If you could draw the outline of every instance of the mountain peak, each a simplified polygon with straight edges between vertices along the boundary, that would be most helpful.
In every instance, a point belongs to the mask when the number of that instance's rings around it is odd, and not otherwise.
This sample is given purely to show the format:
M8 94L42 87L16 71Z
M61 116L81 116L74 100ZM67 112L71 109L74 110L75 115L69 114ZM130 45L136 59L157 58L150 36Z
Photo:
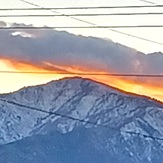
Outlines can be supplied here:
M162 140L154 140L149 137L163 137L162 116L163 118L163 105L142 96L132 95L114 88L105 85L86 78L76 77L71 78L66 78L56 81L52 81L46 84L24 88L11 94L2 95L1 98L6 99L6 101L0 101L0 129L1 127L0 140L0 144L6 144L10 142L15 142L22 139L27 142L31 138L35 140L40 139L45 136L45 139L48 139L50 132L54 134L55 139L59 133L60 137L64 135L75 139L80 135L85 134L85 137L89 138L90 137L94 145L93 149L98 151L102 148L107 153L113 157L116 158L114 153L111 152L114 151L119 150L119 155L126 153L129 155L133 155L142 150L147 151L149 148L157 153L158 150L163 154L161 147ZM141 162L140 160L147 159L147 155L141 155L141 159L133 162ZM143 145L143 149L139 149L140 145L138 144L139 140ZM151 152L148 150L148 155L152 161ZM145 139L142 135L148 136ZM156 149L151 149L152 145ZM112 134L116 135L113 139ZM91 124L85 123L87 122L91 122ZM135 135L131 133L139 133ZM127 149L132 152L133 153L128 152ZM29 139L23 139L29 137ZM44 136L39 136L40 134Z
M22 88L19 90L12 93L4 94L1 95L1 97L5 97L9 95L16 94L19 92L32 92L30 93L35 92L36 94L38 90L40 94L42 91L43 95L45 92L48 93L52 94L55 93L55 90L60 90L65 87L70 88L68 89L76 91L77 89L82 91L86 90L85 91L92 89L97 90L103 92L112 92L123 95L124 96L136 98L142 98L147 100L151 102L157 103L159 105L163 105L163 103L162 102L147 96L128 92L125 91L115 87L107 85L107 84L87 78L77 76L75 77L67 77L56 80L53 80L47 83L34 86L30 86Z
M56 81L52 81L43 85L24 88L16 92L0 97L6 99L6 101L0 101L0 125L1 129L0 140L0 144L6 144L10 142L15 142L17 148L17 140L24 139L18 143L18 145L27 141L36 140L40 141L50 139L51 141L51 132L54 138L60 137L61 138L66 137L70 140L81 140L77 143L80 150L80 141L83 142L83 137L81 137L82 140L78 139L80 135L84 134L86 138L90 138L93 145L93 150L98 151L102 150L115 159L116 159L114 151L120 151L115 154L122 157L124 153L130 156L128 159L137 162L142 162L139 160L147 160L148 156L152 161L152 156L151 151L163 153L161 146L162 141L160 139L153 141L150 137L156 137L160 138L163 137L162 116L163 118L163 105L156 103L156 102L142 96L132 95L86 78L76 77L72 78L66 78ZM138 151L146 151L148 155L140 155L137 161L134 157L131 159L132 155L136 155ZM138 142L144 143L143 148L139 149L140 146ZM70 145L65 143L65 147ZM91 124L85 123L87 122L91 122ZM114 138L111 134L115 134ZM86 149L89 148L86 144ZM150 163L150 160L145 162ZM34 141L30 146L36 142ZM146 150L151 149L150 152ZM10 103L7 101L13 101ZM131 133L137 133L136 135ZM143 137L144 134L147 137Z

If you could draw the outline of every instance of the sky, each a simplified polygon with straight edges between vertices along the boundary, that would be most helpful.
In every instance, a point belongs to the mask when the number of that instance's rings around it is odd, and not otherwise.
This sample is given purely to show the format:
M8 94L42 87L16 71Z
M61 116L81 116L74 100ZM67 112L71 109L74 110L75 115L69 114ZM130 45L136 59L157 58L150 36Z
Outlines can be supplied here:
M0 30L0 71L15 71L19 72L23 71L50 73L48 72L59 73L124 73L147 74L162 74L163 70L163 45L159 45L134 38L114 32L109 29L59 29L53 30L21 30L17 31L13 30ZM85 75L84 76L127 91L153 97L163 101L163 83L161 78L157 79L151 78L138 78L134 77L130 78L119 77L119 78L105 76ZM40 84L50 81L73 75L53 74L42 74L22 73L16 74L12 73L0 73L0 93L12 92L25 86ZM35 18L6 18L0 17L0 26L45 26L83 26L88 24L73 19L69 17ZM163 24L163 15L151 16L126 16L92 17L78 17L81 19L97 25L124 25ZM138 0L132 0L132 2L128 0L121 2L117 0L99 0L84 0L80 1L70 0L52 0L45 3L45 0L28 1L43 7L70 7L89 6L144 5L151 5ZM123 32L140 37L163 43L163 38L161 35L163 28L150 28L137 29L113 29L119 32ZM132 12L161 12L161 8L153 9L130 9L98 10L94 10L90 11L84 10L84 13L97 13ZM0 8L18 8L35 7L18 0L0 0ZM52 11L43 11L39 12L33 11L18 11L0 11L1 15L14 14L52 14ZM75 10L56 10L62 14L83 13L83 10L73 11ZM161 0L158 0L154 3L161 4ZM158 52L153 54L147 55L148 53Z
M143 41L139 39L134 38L111 31L108 29L63 29L76 34L81 34L87 36L93 36L111 39L116 42L118 42L130 47L134 48L145 53L149 53L157 51L163 51L163 45L160 45ZM163 15L142 15L138 16L120 16L86 17L77 17L80 19L88 21L97 25L141 25L145 24L148 25L152 24L156 25L163 24ZM127 0L123 1L115 0L84 0L80 1L72 0L71 1L67 0L50 0L52 1L38 0L33 1L29 0L28 1L43 7L69 7L92 6L114 6L119 5L117 6L123 5L121 6L130 5L154 5L149 3L138 0ZM36 26L41 26L45 25L54 26L84 26L88 24L73 19L69 17L49 17L33 18L1 18L1 20L9 22L15 22L19 23L32 24ZM113 29L115 30L137 36L152 40L158 42L163 43L163 37L160 37L160 33L163 33L163 28L142 28L130 29ZM84 10L84 13L99 13L132 12L162 12L162 8L143 8L141 9L120 9L88 10ZM31 5L18 0L1 0L0 3L1 8L15 8L35 7ZM62 14L83 13L83 10L56 10ZM29 11L12 11L2 12L1 10L1 14L29 14ZM55 14L50 11L40 11L42 12L34 11L30 11L30 14ZM154 3L157 4L162 4L162 0L155 0Z

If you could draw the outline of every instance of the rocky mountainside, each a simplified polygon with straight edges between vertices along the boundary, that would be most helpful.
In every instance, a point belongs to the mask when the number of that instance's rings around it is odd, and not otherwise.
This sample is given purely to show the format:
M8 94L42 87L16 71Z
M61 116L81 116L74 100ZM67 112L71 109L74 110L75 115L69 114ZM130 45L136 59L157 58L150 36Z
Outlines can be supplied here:
M60 163L93 163L106 163L110 162L117 163L123 162L125 163L129 162L138 163L150 162L157 163L162 162L163 158L163 140L157 138L163 138L163 105L146 97L126 93L114 88L86 79L75 77L77 78L67 78L57 81L53 81L44 85L30 87L24 88L16 92L10 94L0 95L0 144L0 162L11 163L33 162L36 163L46 162L51 163L55 162ZM59 115L65 115L74 119L58 116L44 112L33 110L23 107L24 105L49 112L54 112ZM92 122L92 124L80 121L80 120ZM7 102L12 100L14 103Z

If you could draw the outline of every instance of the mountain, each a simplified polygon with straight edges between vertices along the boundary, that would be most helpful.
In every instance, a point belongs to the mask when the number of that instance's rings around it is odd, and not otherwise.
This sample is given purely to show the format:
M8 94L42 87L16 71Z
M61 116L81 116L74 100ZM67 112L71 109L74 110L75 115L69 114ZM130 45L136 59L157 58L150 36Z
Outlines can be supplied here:
M0 162L5 163L30 163L28 162L41 163L45 162L52 163L93 163L111 163L129 163L161 163L163 159L163 104L146 97L127 93L115 88L84 78L75 77L73 78L67 78L57 81L53 81L43 85L28 87L13 93L0 95L0 155ZM49 113L55 112L58 116Z

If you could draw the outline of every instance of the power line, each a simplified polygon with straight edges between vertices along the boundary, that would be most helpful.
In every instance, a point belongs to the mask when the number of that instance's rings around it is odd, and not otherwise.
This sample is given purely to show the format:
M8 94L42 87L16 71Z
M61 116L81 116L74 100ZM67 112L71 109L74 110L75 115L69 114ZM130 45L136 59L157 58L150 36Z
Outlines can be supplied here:
M155 78L163 78L163 75L159 74L132 74L122 73L124 74L120 73L121 74L115 73L116 74L110 73L79 73L63 72L35 72L31 71L33 72L27 71L0 71L0 73L9 74L46 74L44 75L48 74L47 75L51 74L58 75L77 75L88 76L86 75L93 76L109 76L124 77L140 77Z
M14 105L19 106L17 107L21 107L34 111L36 111L44 113L50 115L60 116L60 117L69 119L75 121L88 124L94 125L96 128L96 126L101 127L108 128L106 129L110 128L112 130L120 132L134 135L141 136L145 138L149 138L155 140L159 140L163 141L163 138L159 137L157 137L153 136L140 133L131 131L122 131L121 129L121 131L115 128L107 126L108 125L103 125L99 124L96 122L94 122L82 119L77 118L63 114L55 112L49 111L48 111L34 107L29 106L22 104L12 101L2 98L0 98L0 101Z
M69 18L77 21L91 25L95 25L95 24L85 20L80 19L75 17L69 16L67 16ZM25 0L18 0L20 1L33 6L36 7L44 9L42 8L45 8L41 6L27 1ZM67 15L63 14L57 11L55 11L51 9L49 10L53 13L64 15L66 16Z
M137 36L127 33L123 32L113 29L108 29L110 30L117 33L128 36L134 38L148 42L153 43L159 45L163 45L163 43L152 40L142 37Z
M151 1L145 0L138 0L149 4L156 4L156 3Z
M77 121L86 123L96 125L96 123L89 121L83 120L85 119L78 119L74 117L69 116L59 113L48 111L33 107L17 103L13 101L11 101L4 99L0 99L0 101L7 102L7 103L15 105L21 107L29 109L33 111L36 111L52 115L60 116L66 118Z
M82 10L97 9L119 9L123 8L121 9L134 8L162 8L163 6L163 5L138 5L134 6L130 5L132 6L96 6L92 7L94 6L77 7L49 7L33 8L0 8L0 11L14 11L19 10L17 11L22 10ZM39 7L41 6L36 6ZM32 3L31 5L33 5Z
M117 30L113 29L107 29L109 30L116 33L130 37L134 38L148 42L160 45L162 45L162 43L156 41L141 37L131 34ZM70 16L67 16L70 18L77 21L91 25L93 25L98 26L98 25L89 21L88 21L74 17ZM29 4L35 7L37 7L41 9L44 9L44 7L38 5L33 3L31 3L27 1L23 0L18 0L27 4ZM55 11L51 9L49 10L53 13L62 14L62 13ZM155 5L155 7L157 6L161 6L159 5ZM120 6L118 7L122 7L124 6ZM147 6L150 7L152 6ZM126 7L128 7L127 5ZM162 6L163 8L163 5Z
M40 6L31 2L24 0L18 0L25 3L36 7L40 7Z
M13 15L8 15L10 14L4 15L0 15L0 17L62 17L67 16L65 17L69 16L67 17L72 16L85 16L83 17L88 16L86 17L91 16L126 16L141 15L163 15L163 12L139 12L137 13L102 13L96 14L98 13L86 14L63 14L65 15L61 14L60 15L58 14L42 14L44 15L40 14L32 14L34 15L29 14L19 15L21 14Z
M161 28L163 27L162 23L161 25L114 25L106 26L108 25L104 26L106 25L102 26L18 26L4 27L0 27L0 30L12 30L27 29L33 29L37 30L50 29L81 29L79 28L83 29L81 28L86 29L100 29L104 28L102 29L109 28Z

